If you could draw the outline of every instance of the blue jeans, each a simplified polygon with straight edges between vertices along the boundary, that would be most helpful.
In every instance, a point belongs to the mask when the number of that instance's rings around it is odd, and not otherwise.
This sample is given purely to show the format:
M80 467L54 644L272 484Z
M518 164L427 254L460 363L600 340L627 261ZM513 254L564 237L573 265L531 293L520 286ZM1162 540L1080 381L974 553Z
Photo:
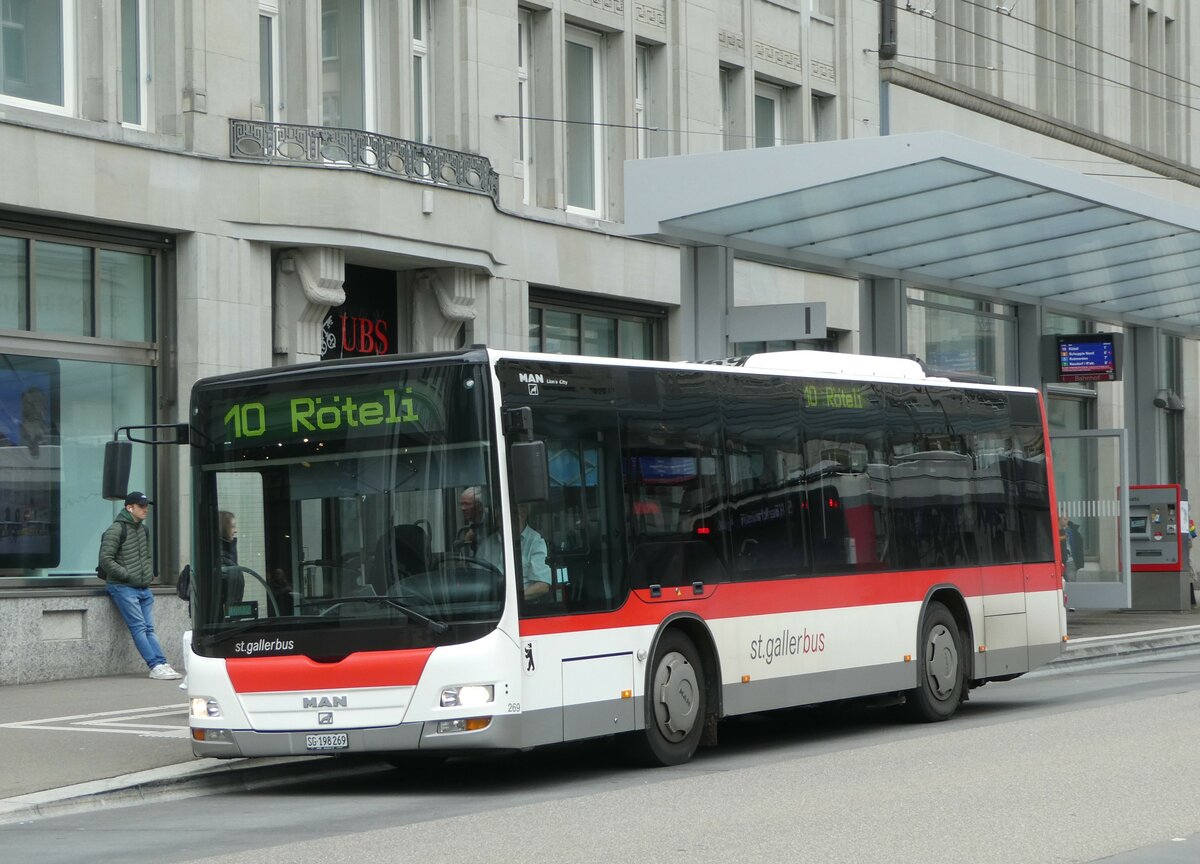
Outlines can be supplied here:
M121 583L109 581L106 585L107 591L127 624L136 647L150 669L167 662L155 632L152 617L154 598L150 589L134 587Z

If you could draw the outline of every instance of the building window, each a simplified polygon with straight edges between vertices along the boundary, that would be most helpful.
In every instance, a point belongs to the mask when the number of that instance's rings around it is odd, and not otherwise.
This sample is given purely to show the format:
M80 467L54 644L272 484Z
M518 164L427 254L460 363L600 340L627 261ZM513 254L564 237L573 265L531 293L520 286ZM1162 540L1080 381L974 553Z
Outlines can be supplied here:
M811 100L813 124L813 140L819 142L837 140L838 136L837 122L834 97L814 93Z
M722 66L719 70L720 126L722 149L727 150L733 149L731 138L733 125L732 120L732 95L731 91L732 85L732 71Z
M1163 25L1165 75L1163 83L1165 90L1164 110L1165 134L1165 152L1167 156L1178 160L1185 145L1181 132L1188 127L1186 120L1187 114L1176 108L1185 97L1182 85L1186 73L1183 62L1183 54L1179 41L1179 27L1174 19L1166 18Z
M82 576L94 573L96 547L77 538L97 538L120 507L99 498L96 471L103 458L105 436L98 433L121 425L155 423L154 369L150 359L154 339L153 302L155 256L143 251L8 234L0 236L0 330L12 333L0 358L0 575L9 577ZM134 488L153 489L153 448L135 448L131 479Z
M28 242L23 238L0 236L0 330L25 330L29 329L28 306Z
M322 60L321 79L321 126L367 129L373 125L373 79L369 71L373 68L371 49L372 39L370 4L367 0L322 0L321 33Z
M431 9L429 0L412 0L412 60L413 140L425 143L432 143L432 133L430 119L430 84L429 75L430 13Z
M783 143L783 95L782 88L761 82L756 82L754 103L755 147L767 147L778 146Z
M774 340L733 343L733 350L734 356L744 356L755 354L800 350L821 351L833 352L837 350L837 335L831 332L827 338L823 339L801 340Z
M637 44L635 51L634 122L636 127L636 143L635 158L642 159L648 155L648 128L649 122L648 101L648 85L650 54L650 49L647 45Z
M518 149L518 162L523 184L523 202L528 204L531 198L533 150L532 131L532 72L533 68L532 55L533 16L530 11L522 9L518 11L518 55L517 68L518 90Z
M0 0L0 102L66 114L74 109L74 3L65 3L61 0Z
M562 298L548 294L531 296L529 315L529 350L559 354L581 354L587 356L619 357L629 359L663 359L665 354L660 347L666 313L657 309L632 306L615 310L608 304L603 308L573 302L570 298Z
M107 339L148 344L155 340L153 313L153 257L147 254L0 234L0 329Z
M141 128L145 128L146 100L145 74L147 51L145 8L145 0L121 0L120 8L121 28L121 121L124 125Z
M267 121L276 121L279 99L279 61L278 0L259 0L259 101L263 108L263 119Z
M568 27L565 56L566 155L566 201L568 210L602 217L603 161L603 88L602 57L603 39L598 33Z
M92 276L92 250L87 247L40 241L35 246L32 287L34 294L34 328L40 332L82 336L94 336Z
M908 286L907 335L908 350L919 357L935 372L981 377L1002 384L1014 383L1017 375L1016 354L1016 311L1011 305L941 293Z

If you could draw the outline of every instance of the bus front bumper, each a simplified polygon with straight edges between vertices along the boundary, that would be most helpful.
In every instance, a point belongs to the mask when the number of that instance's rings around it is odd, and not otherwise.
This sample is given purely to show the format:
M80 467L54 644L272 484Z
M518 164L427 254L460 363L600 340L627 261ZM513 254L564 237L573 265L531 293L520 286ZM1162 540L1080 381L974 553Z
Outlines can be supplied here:
M467 731L439 731L439 721L404 723L395 726L353 729L330 729L276 732L264 732L242 729L193 728L191 732L193 753L198 757L225 759L251 757L307 756L373 753L382 753L513 749L519 747L520 729L517 716L493 716L486 728ZM200 732L204 739L196 738Z

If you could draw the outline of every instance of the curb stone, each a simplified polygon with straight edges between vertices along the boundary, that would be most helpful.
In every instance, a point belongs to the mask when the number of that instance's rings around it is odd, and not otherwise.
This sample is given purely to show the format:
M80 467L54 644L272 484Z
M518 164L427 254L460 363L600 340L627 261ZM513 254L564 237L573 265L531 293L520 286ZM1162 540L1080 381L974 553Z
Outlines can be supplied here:
M1188 626L1130 633L1069 639L1061 656L1047 665L1051 668L1061 668L1098 660L1122 659L1195 647L1200 647L1200 626Z
M332 757L273 757L232 760L204 759L22 795L0 800L0 825L4 825L102 808L123 806L141 801L158 801L195 797L212 791L238 789L249 790L300 779L310 775L334 776L359 769L358 763L349 764L339 770L329 764Z

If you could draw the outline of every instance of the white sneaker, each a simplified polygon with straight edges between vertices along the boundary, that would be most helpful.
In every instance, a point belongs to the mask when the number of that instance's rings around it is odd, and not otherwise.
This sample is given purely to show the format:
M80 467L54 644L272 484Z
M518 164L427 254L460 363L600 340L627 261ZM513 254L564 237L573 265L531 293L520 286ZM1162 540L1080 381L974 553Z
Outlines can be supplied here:
M149 678L157 680L173 680L183 677L167 663L156 665L149 673Z
M179 685L178 684L179 689L186 691L188 687L188 683L186 674L183 679Z

